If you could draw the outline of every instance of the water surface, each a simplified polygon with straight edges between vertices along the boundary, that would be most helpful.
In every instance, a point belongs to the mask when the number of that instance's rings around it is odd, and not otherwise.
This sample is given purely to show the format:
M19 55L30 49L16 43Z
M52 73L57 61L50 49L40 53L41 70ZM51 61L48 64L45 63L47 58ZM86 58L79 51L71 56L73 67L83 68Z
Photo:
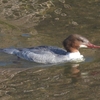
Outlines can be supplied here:
M0 16L0 48L15 47L31 47L41 45L49 45L58 46L62 48L62 42L69 34L76 33L84 36L88 38L92 43L100 45L100 21L99 23L100 15L100 4L99 0L76 0L78 1L72 0L60 0L56 1L52 0L37 0L39 1L34 0L32 1L16 0L16 2L5 0L3 0L1 3L0 9L2 13ZM80 52L86 57L86 61L78 64L67 64L69 63L53 65L39 64L23 60L18 61L15 56L2 53L0 53L0 100L57 100L99 100L100 96L100 61L99 63L100 55L100 51L92 49L81 49Z

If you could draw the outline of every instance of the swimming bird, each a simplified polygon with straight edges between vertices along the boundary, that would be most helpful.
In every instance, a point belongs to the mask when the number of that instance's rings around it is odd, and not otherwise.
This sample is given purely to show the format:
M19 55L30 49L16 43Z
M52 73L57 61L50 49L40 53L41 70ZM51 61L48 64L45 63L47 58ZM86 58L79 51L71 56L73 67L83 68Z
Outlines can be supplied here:
M51 63L56 63L71 62L76 61L74 62L79 62L84 60L84 59L83 55L80 54L79 49L79 48L83 47L88 48L100 48L100 46L97 46L90 43L89 40L82 36L77 34L73 34L69 35L66 39L64 39L63 43L62 43L65 49L54 46L40 46L29 48L10 48L2 49L0 50L6 53L15 55L20 58L25 59L29 61L31 61L39 63L46 63L44 64Z

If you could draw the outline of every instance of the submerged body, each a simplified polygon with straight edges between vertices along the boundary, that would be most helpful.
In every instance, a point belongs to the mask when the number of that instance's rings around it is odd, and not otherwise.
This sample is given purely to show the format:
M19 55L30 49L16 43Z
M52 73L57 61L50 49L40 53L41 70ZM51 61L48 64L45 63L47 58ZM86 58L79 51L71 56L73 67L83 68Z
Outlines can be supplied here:
M75 61L76 62L82 61L84 60L83 55L79 54L81 53L77 51L78 52L74 52L70 53L72 52L67 52L67 51L61 48L53 46L36 46L38 47L29 48L17 49L11 48L3 49L3 52L10 54L13 54L23 59L24 59L35 62L42 63L60 63L67 62L71 62Z

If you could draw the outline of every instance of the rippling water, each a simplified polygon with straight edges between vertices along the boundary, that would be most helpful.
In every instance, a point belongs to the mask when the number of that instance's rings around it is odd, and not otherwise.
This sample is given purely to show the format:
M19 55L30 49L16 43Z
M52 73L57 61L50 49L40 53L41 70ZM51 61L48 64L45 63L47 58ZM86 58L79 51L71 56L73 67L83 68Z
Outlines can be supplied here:
M99 0L76 0L78 1L72 0L60 0L56 1L52 0L44 0L32 1L16 0L16 2L6 0L2 0L3 4L0 7L2 13L0 16L1 17L0 22L0 48L15 47L30 47L40 45L53 45L57 46L62 47L61 41L70 34L75 33L80 34L88 38L92 42L99 45L100 43L100 20L99 22L100 16L100 4ZM70 64L50 65L39 64L22 60L18 61L16 57L12 55L8 55L0 52L0 100L57 100L94 100L99 100L100 96L100 61L99 63L100 55L100 51L92 49L84 49L79 51L86 57L86 61L78 64ZM9 2L11 2L11 6ZM16 8L15 5L13 5L16 4Z

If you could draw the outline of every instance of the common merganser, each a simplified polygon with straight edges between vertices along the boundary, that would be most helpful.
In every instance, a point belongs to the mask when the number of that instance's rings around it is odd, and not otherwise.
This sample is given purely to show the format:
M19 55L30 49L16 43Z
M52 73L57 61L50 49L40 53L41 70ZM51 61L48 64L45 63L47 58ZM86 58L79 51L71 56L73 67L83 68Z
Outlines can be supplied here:
M69 35L63 42L63 45L65 49L65 50L61 48L53 46L40 46L29 48L23 48L21 49L17 48L19 49L14 48L10 48L2 49L2 51L9 54L13 54L20 58L35 62L40 63L58 63L69 62L76 61L74 62L84 61L84 59L83 55L80 54L79 49L80 47L93 48L100 48L100 46L97 46L90 43L89 40L88 40L84 37L81 36L77 34L71 34L73 35Z

